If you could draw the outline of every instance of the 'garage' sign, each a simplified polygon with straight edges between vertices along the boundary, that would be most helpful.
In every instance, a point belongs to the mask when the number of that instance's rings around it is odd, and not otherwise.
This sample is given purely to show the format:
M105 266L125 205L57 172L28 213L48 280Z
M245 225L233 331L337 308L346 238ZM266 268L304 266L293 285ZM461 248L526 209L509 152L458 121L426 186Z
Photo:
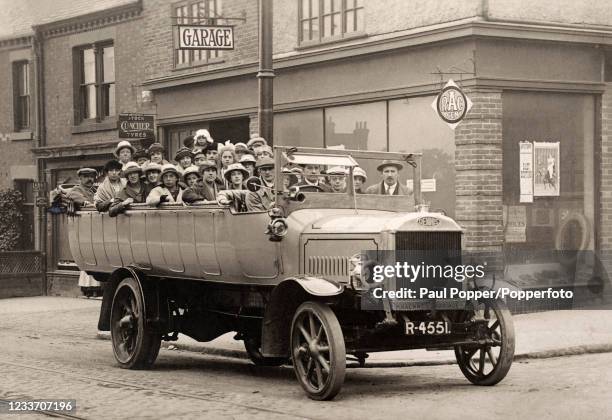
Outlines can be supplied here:
M191 25L178 25L178 48L188 50L234 50L234 40L233 27L229 26L213 26Z

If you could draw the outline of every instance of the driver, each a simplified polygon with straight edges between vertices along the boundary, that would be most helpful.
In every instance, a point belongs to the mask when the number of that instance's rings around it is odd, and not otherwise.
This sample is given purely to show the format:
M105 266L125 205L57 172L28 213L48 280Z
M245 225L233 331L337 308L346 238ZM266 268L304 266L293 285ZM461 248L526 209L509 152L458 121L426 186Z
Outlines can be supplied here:
M274 189L275 172L274 169L275 165L274 160L268 157L263 157L256 163L256 168L260 175L259 179L260 189L256 192L244 190L230 190L220 191L217 198L218 203L222 205L232 204L236 209L243 201L246 205L246 211L251 212L266 211L272 208L275 202Z
M303 168L303 179L300 183L296 184L300 189L300 191L307 192L331 192L331 188L327 185L320 181L321 176L321 169L320 165L314 164L305 164Z

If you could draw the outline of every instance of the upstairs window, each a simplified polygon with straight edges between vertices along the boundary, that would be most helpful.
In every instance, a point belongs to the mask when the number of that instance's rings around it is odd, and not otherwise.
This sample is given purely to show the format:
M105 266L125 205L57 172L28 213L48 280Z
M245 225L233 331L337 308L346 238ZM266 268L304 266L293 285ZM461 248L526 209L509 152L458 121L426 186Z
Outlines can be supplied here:
M77 49L75 55L75 109L77 113L77 122L86 120L99 121L116 114L114 45L108 43L103 43Z
M299 0L299 40L300 44L307 44L316 43L341 39L350 34L360 33L364 31L364 11L363 0Z
M199 1L190 1L178 3L173 6L174 16L178 25L214 25L219 24L218 19L221 12L221 0L201 0ZM174 52L175 60L175 67L186 67L206 63L213 59L221 57L222 53L220 50L181 50L176 47Z
M13 63L14 102L13 100L14 110L14 124L16 132L17 131L30 129L30 76L29 78L30 67L28 61L21 61Z

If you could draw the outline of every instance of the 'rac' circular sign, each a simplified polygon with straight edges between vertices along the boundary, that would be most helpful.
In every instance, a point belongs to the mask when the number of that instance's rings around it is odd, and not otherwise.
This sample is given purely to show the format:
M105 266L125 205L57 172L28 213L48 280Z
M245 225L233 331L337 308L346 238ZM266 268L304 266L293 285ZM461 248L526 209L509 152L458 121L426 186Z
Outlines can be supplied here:
M439 116L446 122L450 124L455 124L460 122L465 116L468 110L468 101L466 96L456 85L452 84L453 85L447 85L438 96L436 105Z

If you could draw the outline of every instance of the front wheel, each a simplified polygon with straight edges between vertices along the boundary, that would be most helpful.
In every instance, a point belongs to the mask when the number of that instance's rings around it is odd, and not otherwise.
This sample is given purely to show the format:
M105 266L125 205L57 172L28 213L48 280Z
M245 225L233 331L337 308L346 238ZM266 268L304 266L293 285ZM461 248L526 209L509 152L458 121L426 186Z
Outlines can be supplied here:
M145 369L152 366L158 355L161 343L161 334L153 332L146 323L144 309L144 297L140 285L135 279L128 277L119 284L114 295L111 311L111 338L115 357L121 367L129 369Z
M331 400L338 394L344 382L346 365L346 353L344 339L340 325L334 313L329 306L318 302L305 302L297 309L292 322L291 333L291 351L294 370L301 386L310 398L316 400Z
M473 384L487 386L495 385L505 377L509 370L513 361L515 342L514 327L510 312L502 301L497 300L483 301L484 308L473 312L467 321L471 320L479 323L479 329L477 333L478 339L487 343L459 346L455 346L455 353L458 364L465 377Z

